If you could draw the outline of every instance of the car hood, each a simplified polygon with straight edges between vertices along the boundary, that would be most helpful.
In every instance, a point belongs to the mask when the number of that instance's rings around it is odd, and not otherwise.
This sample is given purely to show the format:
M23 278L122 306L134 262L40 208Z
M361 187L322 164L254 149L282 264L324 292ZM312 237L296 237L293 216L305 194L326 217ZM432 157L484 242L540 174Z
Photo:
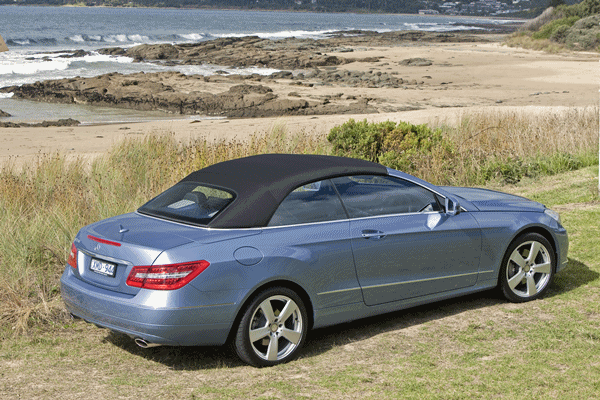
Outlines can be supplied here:
M481 211L523 211L544 212L545 206L537 202L518 196L492 190L475 188L455 187L443 187L444 190L456 196L460 199L466 200Z

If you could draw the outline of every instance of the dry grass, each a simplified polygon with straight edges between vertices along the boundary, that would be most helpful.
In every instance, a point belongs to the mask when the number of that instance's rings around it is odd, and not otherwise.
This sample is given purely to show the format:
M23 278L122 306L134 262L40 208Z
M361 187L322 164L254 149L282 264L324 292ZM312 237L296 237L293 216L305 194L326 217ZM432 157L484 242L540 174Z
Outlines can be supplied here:
M597 163L598 150L598 106L584 108L557 108L551 111L540 109L539 112L511 111L502 110L473 113L463 116L455 127L443 127L446 136L455 144L457 153L455 169L452 173L452 184L483 185L491 179L500 179L509 182L516 182L525 176L548 175L579 168Z
M565 45L549 39L536 39L532 38L532 34L529 32L518 32L507 37L503 44L504 44L510 47L517 47L539 51L543 51L547 53L555 54L572 51Z
M528 21L520 27L519 31L538 31L542 26L551 21L558 18L555 14L555 10L552 6L543 11L540 15L533 19Z
M268 133L254 135L249 141L213 142L198 140L186 144L179 143L170 135L152 135L139 139L130 139L115 145L108 154L93 161L91 166L81 160L69 161L61 154L40 156L36 162L18 169L8 164L0 167L0 339L25 332L34 327L53 326L57 323L64 323L66 315L59 297L59 278L65 264L72 239L82 226L101 219L133 210L192 171L224 160L262 153L330 153L330 145L325 141L326 131L319 135L300 134L290 137L281 124ZM534 173L543 175L576 168L598 162L598 107L583 109L564 109L559 112L530 113L502 111L465 115L457 126L443 126L444 133L455 147L455 159L452 171L433 154L414 174L431 182L467 185L483 184L492 179L508 181Z

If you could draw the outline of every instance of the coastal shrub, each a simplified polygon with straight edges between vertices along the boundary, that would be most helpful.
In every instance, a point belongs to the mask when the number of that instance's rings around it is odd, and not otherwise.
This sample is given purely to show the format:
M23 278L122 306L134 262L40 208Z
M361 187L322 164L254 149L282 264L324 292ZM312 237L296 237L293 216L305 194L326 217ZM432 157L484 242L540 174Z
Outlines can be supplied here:
M558 30L564 30L569 28L575 24L580 18L576 16L573 16L555 20L547 23L541 27L538 31L533 33L532 36L533 39L548 39L553 38Z
M598 21L600 10L600 0L584 0L578 4L568 5L564 4L557 7L549 7L538 17L524 24L519 31L509 36L505 41L506 46L519 47L555 53L568 49L577 50L600 51L600 27Z
M600 0L584 0L580 2L572 5L561 5L557 7L554 13L558 18L562 18L567 17L576 16L580 18L584 18L596 14L600 14Z
M351 119L340 126L332 128L327 138L332 145L332 151L335 155L358 158L380 163L389 167L410 173L414 173L418 170L431 169L435 163L437 169L443 169L443 164L449 163L453 156L453 149L451 143L444 139L440 129L433 130L426 125L415 125L405 122L396 123L391 121L376 123L369 123L365 120L357 122Z
M576 50L598 50L600 45L600 15L596 15L584 18L577 21L566 33L564 41L569 48Z
M389 121L378 123L368 123L366 119L362 121L357 121L351 119L340 126L333 127L327 137L327 139L333 146L333 153L342 156L363 159L374 162L378 162L384 138L386 134L394 129L397 124Z
M554 42L564 43L568 32L570 28L566 25L560 25L553 31L550 37L551 40L556 41Z

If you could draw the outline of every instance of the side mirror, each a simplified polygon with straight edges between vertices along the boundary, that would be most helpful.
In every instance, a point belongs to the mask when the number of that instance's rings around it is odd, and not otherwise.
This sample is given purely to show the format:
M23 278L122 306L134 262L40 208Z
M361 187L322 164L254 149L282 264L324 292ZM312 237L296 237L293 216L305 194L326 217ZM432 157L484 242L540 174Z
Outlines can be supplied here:
M459 200L453 199L455 198L446 197L445 202L445 206L446 214L450 216L458 215L460 212L460 205L458 201Z

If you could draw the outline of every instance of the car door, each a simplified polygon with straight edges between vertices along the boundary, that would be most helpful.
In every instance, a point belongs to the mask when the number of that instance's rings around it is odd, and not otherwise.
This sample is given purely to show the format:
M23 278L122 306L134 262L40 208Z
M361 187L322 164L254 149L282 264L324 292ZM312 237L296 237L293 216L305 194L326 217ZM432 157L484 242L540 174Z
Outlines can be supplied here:
M349 221L335 189L330 180L324 180L297 187L282 201L259 238L261 249L270 262L260 264L269 270L265 274L270 274L276 271L281 276L288 276L305 288L312 297L312 306L316 309L338 306L350 303L358 303L362 301L361 290L356 275L349 233Z
M421 186L398 178L378 176L356 176L332 179L350 217L350 235L357 274L366 305L374 305L467 287L476 284L481 248L481 232L475 220L467 211L449 216L444 210L442 197Z

